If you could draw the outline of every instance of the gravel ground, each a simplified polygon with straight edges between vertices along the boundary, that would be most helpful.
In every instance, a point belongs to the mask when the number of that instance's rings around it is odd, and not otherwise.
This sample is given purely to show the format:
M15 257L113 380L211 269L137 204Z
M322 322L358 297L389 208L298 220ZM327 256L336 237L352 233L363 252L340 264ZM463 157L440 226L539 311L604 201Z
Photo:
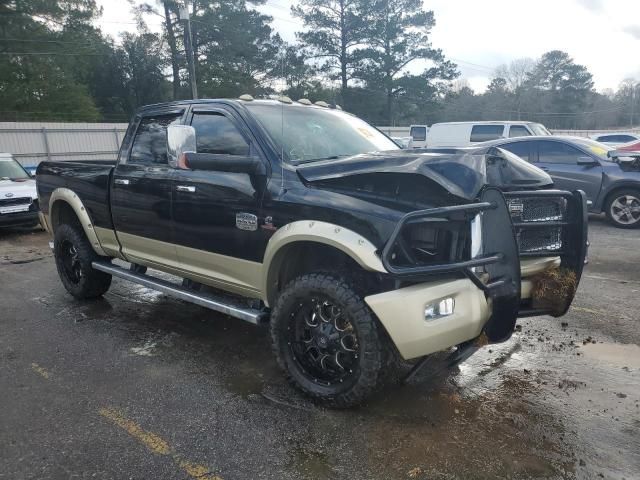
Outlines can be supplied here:
M60 285L44 232L8 231L0 234L0 479L60 479L75 478L120 479L343 479L640 478L640 232L614 229L597 216L590 222L591 256L572 309L564 318L537 317L520 320L514 337L504 344L487 346L458 368L434 377L426 372L407 385L382 392L361 408L336 412L313 405L284 382L271 356L267 331L116 279L105 299L87 303L73 300Z

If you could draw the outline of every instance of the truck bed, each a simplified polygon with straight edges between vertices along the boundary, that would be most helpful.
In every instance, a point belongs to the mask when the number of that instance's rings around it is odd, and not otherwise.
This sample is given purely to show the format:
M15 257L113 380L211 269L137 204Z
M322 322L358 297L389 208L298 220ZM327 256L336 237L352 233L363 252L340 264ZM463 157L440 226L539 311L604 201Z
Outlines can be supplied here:
M41 162L36 171L40 210L45 214L49 214L51 193L57 188L68 188L78 195L88 211L96 226L112 229L113 227L109 206L109 189L111 176L117 161L91 160L81 161L49 161Z

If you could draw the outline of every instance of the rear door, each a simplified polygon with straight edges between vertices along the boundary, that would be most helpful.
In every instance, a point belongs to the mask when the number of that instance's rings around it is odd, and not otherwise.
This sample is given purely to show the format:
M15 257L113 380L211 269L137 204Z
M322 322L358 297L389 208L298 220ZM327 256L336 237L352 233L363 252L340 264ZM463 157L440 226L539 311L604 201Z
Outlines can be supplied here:
M130 147L125 151L121 151L119 162L114 172L111 190L111 206L114 225L124 256L131 262L154 266L178 266L171 214L171 184L174 170L169 166L166 150L166 130L168 125L180 122L184 110L163 109L145 114L137 119L137 128Z
M211 280L224 283L225 288L236 286L242 294L251 294L250 290L256 286L256 276L259 272L265 249L265 235L259 225L260 211L265 179L242 173L202 170L189 170L177 169L172 183L173 207L177 251L183 270L192 274L196 280ZM195 128L198 153L224 154L242 156L253 155L260 156L253 137L240 118L231 110L220 106L194 108L189 123Z
M535 142L537 159L535 164L550 174L554 182L555 188L571 191L579 189L585 191L588 199L595 203L601 190L603 168L596 158L565 142L549 140L540 140ZM590 158L595 162L591 165L578 165L578 158Z

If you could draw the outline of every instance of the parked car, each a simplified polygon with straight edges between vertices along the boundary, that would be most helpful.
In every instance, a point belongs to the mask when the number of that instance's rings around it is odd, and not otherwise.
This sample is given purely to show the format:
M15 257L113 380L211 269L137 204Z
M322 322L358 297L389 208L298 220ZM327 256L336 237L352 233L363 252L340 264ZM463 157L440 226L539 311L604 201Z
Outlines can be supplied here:
M400 148L404 149L411 148L412 137L390 137Z
M640 135L631 133L607 133L605 134L599 134L592 137L592 139L601 143L611 146L616 146L635 141L640 141Z
M25 169L8 153L0 153L0 227L29 226L37 226L39 221L36 183Z
M617 145L615 146L615 150L619 152L640 152L640 140L635 140L637 141L633 141L621 145Z
M640 228L640 167L636 161L626 161L610 154L616 151L611 147L587 138L575 137L530 137L490 142L489 145L501 147L532 163L550 174L557 188L569 190L579 189L585 191L590 204L589 211L597 213L604 212L611 223L618 228Z
M427 135L430 128L426 125L410 125L410 133L411 141L410 148L425 148L427 144L426 143Z
M255 324L270 321L273 352L292 383L306 394L331 406L344 407L359 403L381 384L393 359L416 359L456 346L452 359L459 362L480 346L509 339L518 316L544 314L563 315L569 307L583 267L586 250L586 201L582 192L550 191L551 177L512 154L495 148L476 151L471 165L465 155L427 154L399 149L386 135L351 114L325 107L242 96L243 100L198 100L155 105L139 109L125 134L117 162L42 162L37 169L37 183L46 225L52 234L56 266L63 285L76 299L95 298L108 291L113 275ZM181 285L145 273L146 266L189 280ZM188 287L197 283L226 292L222 296ZM115 258L132 263L130 270L110 262ZM562 288L547 288L554 279L562 279Z

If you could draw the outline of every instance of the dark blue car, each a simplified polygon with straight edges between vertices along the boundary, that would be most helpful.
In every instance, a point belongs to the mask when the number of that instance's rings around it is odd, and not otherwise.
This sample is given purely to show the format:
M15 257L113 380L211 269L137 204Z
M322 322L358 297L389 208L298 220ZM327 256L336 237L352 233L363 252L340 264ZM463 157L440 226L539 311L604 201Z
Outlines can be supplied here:
M621 228L640 228L640 159L612 157L613 148L590 139L577 137L545 136L533 136L497 140L477 145L488 146L495 146L508 150L550 174L554 182L556 188L572 191L578 189L585 191L590 202L590 211L596 213L604 212L612 224Z

